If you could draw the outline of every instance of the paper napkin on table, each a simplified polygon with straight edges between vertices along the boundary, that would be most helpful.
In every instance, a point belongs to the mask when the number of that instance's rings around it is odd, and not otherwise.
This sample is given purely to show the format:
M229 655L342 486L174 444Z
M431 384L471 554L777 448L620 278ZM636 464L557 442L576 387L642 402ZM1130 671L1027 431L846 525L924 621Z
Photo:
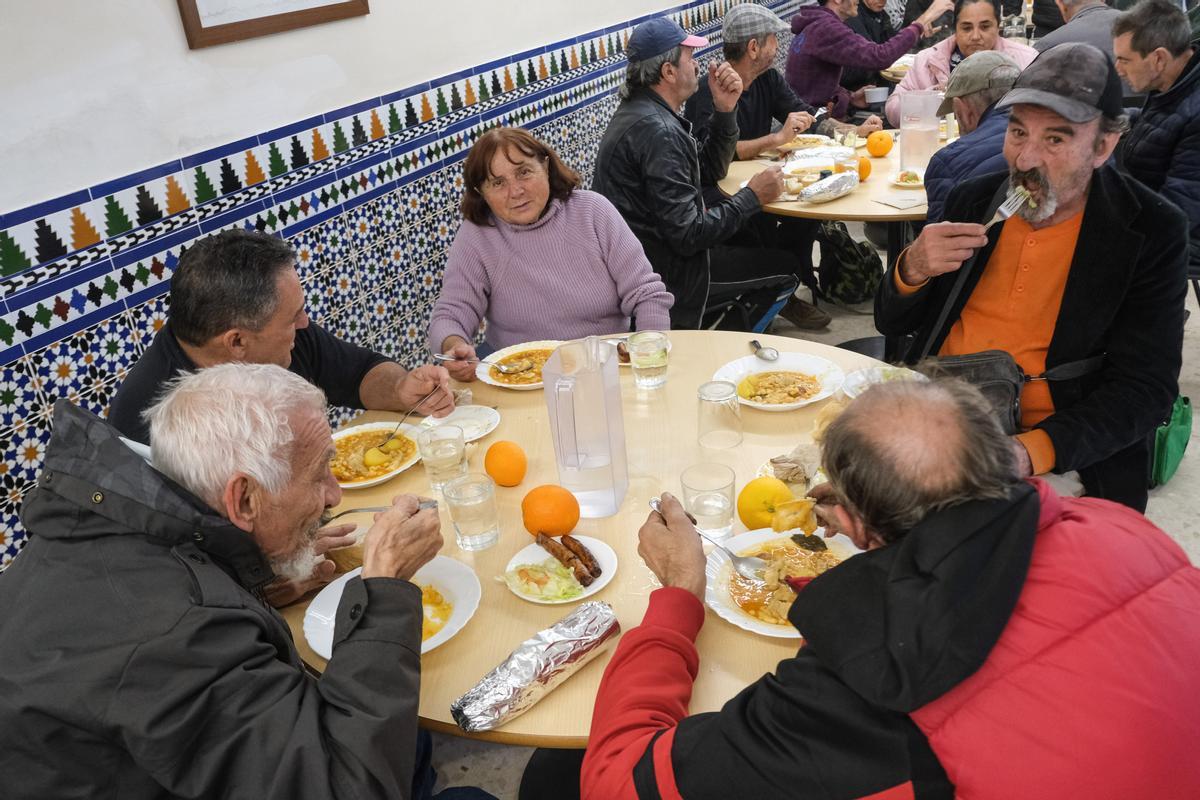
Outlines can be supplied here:
M874 199L874 201L900 210L905 210L916 207L926 205L927 200L924 194L915 197L911 192L908 193L895 193L882 196Z

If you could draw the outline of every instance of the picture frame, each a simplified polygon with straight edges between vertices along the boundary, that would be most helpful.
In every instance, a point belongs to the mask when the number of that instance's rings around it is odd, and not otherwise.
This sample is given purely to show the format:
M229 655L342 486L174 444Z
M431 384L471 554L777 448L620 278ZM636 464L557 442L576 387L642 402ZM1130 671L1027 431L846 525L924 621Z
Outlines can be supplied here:
M198 49L368 14L370 0L177 0L189 49Z

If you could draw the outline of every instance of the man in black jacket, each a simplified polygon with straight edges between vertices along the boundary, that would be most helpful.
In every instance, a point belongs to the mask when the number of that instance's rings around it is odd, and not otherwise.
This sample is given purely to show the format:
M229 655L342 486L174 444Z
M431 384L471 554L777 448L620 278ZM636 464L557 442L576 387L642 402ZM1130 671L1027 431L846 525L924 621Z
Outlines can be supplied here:
M363 573L346 583L336 614L331 659L319 681L306 673L287 626L261 598L272 573L300 569L312 562L314 533L341 493L329 467L332 447L323 392L277 366L227 364L187 376L150 410L153 466L97 417L60 400L40 482L21 512L31 540L0 580L0 605L19 612L0 616L0 748L6 765L3 795L10 800L68 797L173 798L425 798L432 787L428 738L417 730L422 618L421 590L410 579L443 545L436 509L419 510L418 498L400 495L364 536Z
M1073 379L1028 381L1022 392L1022 430L1013 440L1024 474L1077 472L1086 493L1145 509L1151 434L1167 415L1178 392L1187 252L1187 220L1176 206L1106 164L1123 129L1120 82L1107 56L1088 44L1067 43L1048 50L1026 69L997 108L1011 108L1004 150L1011 172L979 177L963 184L948 196L944 222L927 226L884 278L876 297L875 326L886 335L916 334L907 359L999 349L1009 351L1026 374L1036 377L1057 366L1100 359L1100 365ZM988 229L984 227L1010 187L1024 187L1032 197L1016 217Z
M691 36L668 18L656 18L640 24L629 38L627 80L621 91L622 100L600 143L592 189L606 196L622 215L643 246L649 260L676 298L670 314L674 328L699 328L707 311L737 297L750 309L748 325L760 331L794 294L799 267L793 254L781 251L721 246L767 204L783 191L782 171L776 166L753 176L745 187L723 203L707 206L700 187L724 177L739 138L735 108L742 91L742 81L729 63L709 64L708 81L714 108L711 123L698 142L678 110L697 91L701 72L693 57L693 49L707 44L706 38Z
M1124 170L1184 210L1190 221L1189 276L1200 277L1200 49L1192 44L1187 18L1176 4L1163 0L1145 0L1118 17L1112 29L1117 70L1135 92L1148 94L1144 106L1136 113L1132 129L1123 139L1119 153Z
M448 374L444 367L428 365L409 371L383 355L340 339L308 319L303 291L295 266L296 254L285 240L265 233L232 229L195 241L182 256L171 280L170 319L125 378L112 402L108 421L124 436L142 443L149 443L149 428L141 413L150 406L165 384L180 372L231 362L279 364L322 389L332 404L354 408L406 411L419 405L418 411L444 417L454 409Z

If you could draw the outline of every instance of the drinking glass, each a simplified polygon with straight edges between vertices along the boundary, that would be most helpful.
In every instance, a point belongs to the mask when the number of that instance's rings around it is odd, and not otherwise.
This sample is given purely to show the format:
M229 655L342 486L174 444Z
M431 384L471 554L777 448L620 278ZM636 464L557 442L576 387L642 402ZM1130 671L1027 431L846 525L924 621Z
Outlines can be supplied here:
M457 544L461 549L469 551L483 550L497 543L499 536L499 519L495 498L495 485L491 478L482 474L468 474L445 483L443 494L455 529Z
M643 331L630 335L627 345L636 386L641 389L655 389L665 385L667 377L669 341L665 333L654 331Z
M684 508L696 518L696 527L710 537L718 539L727 537L732 533L734 501L735 475L734 470L725 465L713 463L699 463L685 469L681 475Z
M900 105L900 171L913 171L923 178L930 159L938 148L939 122L937 111L942 101L942 93L930 90L913 90L902 95Z
M418 448L432 487L440 490L451 480L466 474L467 468L465 445L463 432L460 427L448 424L444 424L419 433L417 437Z
M698 442L702 447L720 449L734 448L741 443L743 438L743 426L735 384L727 381L711 381L701 385L698 390L699 405L698 422Z

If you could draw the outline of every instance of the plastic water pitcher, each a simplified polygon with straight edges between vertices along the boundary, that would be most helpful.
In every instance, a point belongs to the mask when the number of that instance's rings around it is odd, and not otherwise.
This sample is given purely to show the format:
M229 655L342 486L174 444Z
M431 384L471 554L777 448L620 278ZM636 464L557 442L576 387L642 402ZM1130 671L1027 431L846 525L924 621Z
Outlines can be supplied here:
M904 93L900 99L900 171L914 171L923 178L930 159L938 147L939 131L939 122L937 111L942 101L943 93L931 90L915 90Z
M556 349L543 367L543 384L560 483L575 495L580 504L582 517L610 517L618 511L628 488L628 473L617 354L615 346L595 337L568 342Z

